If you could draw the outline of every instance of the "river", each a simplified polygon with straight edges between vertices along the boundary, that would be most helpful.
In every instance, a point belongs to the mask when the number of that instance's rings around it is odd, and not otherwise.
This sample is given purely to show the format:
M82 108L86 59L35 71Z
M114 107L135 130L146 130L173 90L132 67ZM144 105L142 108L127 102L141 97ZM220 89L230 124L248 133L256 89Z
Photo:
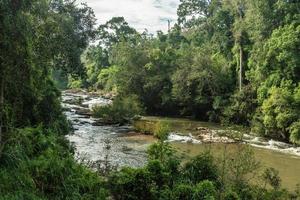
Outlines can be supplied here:
M76 150L77 156L93 161L103 160L106 154L108 156L113 165L122 166L141 167L146 163L147 159L146 149L156 140L151 136L134 134L133 127L129 126L103 125L90 116L89 112L93 105L105 105L111 103L111 100L102 97L81 93L63 92L62 99L62 104L65 110L65 114L72 124L74 130L72 134L67 135L67 139L73 144ZM278 170L282 179L282 186L290 190L295 189L296 184L300 183L300 149L284 143L271 140L264 140L264 139L247 135L246 140L253 148L256 158L261 162L262 168L268 167L272 167ZM189 156L194 156L209 148L214 155L218 155L222 153L226 146L226 151L237 151L237 144L227 144L221 143L205 144L195 138L190 134L182 134L175 132L170 135L170 141L175 148ZM175 123L183 123L176 120L168 119ZM223 128L216 124L216 131ZM207 127L213 129L213 124L207 124ZM202 127L207 123L200 122ZM188 125L196 122L188 121ZM106 149L109 143L110 149ZM154 119L159 121L159 118Z

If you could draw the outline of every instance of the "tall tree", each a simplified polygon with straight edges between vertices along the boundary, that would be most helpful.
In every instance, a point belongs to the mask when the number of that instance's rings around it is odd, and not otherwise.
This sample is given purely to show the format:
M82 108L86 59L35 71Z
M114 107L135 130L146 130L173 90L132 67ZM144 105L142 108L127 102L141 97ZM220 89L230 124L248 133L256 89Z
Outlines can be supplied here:
M135 36L137 35L137 31L134 28L130 27L123 17L113 17L112 19L108 21L104 24L99 26L97 36L98 34L98 38L103 45L107 48L109 49L115 44L122 41L130 41L135 40Z
M244 47L246 39L247 39L245 27L245 15L246 11L247 1L243 0L225 0L225 5L230 11L234 17L234 21L233 32L235 40L235 46L234 50L236 54L236 59L237 67L239 70L239 82L238 80L239 86L239 90L241 91L243 86L245 69L245 65L246 63L244 59L245 55L244 54Z
M60 114L59 110L53 111L60 106L58 101L59 93L54 87L49 75L52 69L57 68L62 69L68 73L81 74L82 70L80 56L94 34L93 28L95 21L93 13L91 9L85 5L78 7L74 1L65 1L57 0L49 1L45 0L35 1L13 1L5 0L0 2L0 50L1 102L1 121L3 126L21 127L41 123L50 124L56 115Z

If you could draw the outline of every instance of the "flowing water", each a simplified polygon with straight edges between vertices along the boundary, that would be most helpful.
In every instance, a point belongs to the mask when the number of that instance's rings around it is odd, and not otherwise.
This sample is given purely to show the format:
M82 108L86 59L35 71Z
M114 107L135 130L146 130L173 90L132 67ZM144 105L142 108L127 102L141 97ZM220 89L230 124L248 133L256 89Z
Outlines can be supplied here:
M125 166L138 167L142 166L146 163L147 159L146 151L149 145L156 140L151 136L136 134L133 131L133 127L129 126L103 125L96 119L90 118L90 110L95 105L106 105L111 103L110 99L79 93L63 92L63 105L67 118L71 121L74 131L73 133L67 136L68 140L73 144L79 156L87 159L93 161L103 160L107 154L112 164L119 166ZM252 147L256 157L261 163L262 167L272 167L278 170L282 179L282 185L291 190L295 188L296 184L300 183L300 149L292 146L288 144L271 140L269 141L262 138L246 135L245 142L249 143ZM209 148L213 154L217 156L222 154L225 148L229 152L237 151L237 144L226 144L222 143L206 144L194 137L192 133L188 133L180 130L181 127L186 125L190 127L185 130L191 130L191 127L195 127L199 126L222 131L222 127L215 124L210 124L188 120L159 118L149 120L167 120L172 122L177 130L170 135L169 139L173 146L188 157L196 155ZM110 148L107 150L108 144Z

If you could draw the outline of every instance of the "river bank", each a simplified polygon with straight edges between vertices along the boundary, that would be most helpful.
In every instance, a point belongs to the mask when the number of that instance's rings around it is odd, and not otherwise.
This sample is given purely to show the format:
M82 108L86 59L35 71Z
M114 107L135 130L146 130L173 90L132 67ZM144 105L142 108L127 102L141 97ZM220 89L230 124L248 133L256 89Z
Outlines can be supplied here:
M88 93L68 92L63 92L63 105L65 109L65 114L71 122L74 129L73 133L68 135L67 138L75 146L78 157L82 157L94 161L103 160L108 153L111 162L116 165L123 166L139 167L144 165L147 161L146 149L156 140L153 136L141 134L134 126L105 125L100 123L98 119L95 119L90 116L90 108L96 105L106 105L111 103L111 99L97 95L91 95ZM182 119L151 117L144 117L139 120L140 126L147 125L151 127L159 121L165 121L169 123L172 129L169 140L173 146L188 157L198 154L209 147L214 155L220 154L224 151L225 147L233 151L238 144L231 139L224 136L229 130L217 124ZM300 179L300 164L299 149L284 143L251 136L245 135L243 143L247 143L253 146L256 158L261 162L263 167L274 167L279 171L283 181L283 186L292 190ZM110 148L108 152L106 147L108 139L110 142ZM225 141L219 141L221 137ZM211 133L215 134L213 138Z
M283 142L256 136L255 134L244 128L223 126L216 123L204 122L181 118L156 117L150 116L142 116L140 119L133 121L131 135L133 131L136 135L143 134L153 134L156 124L159 122L167 123L170 127L172 131L169 138L170 141L175 141L191 143L236 143L241 142L255 147L267 149L297 156L300 156L300 147L287 143ZM91 111L94 106L111 104L115 95L111 93L95 92L89 92L82 90L68 90L64 92L64 95L63 103L70 105L64 107L68 112L71 108L78 115L85 116L86 119L91 118L92 114ZM103 123L101 119L94 119L91 121L87 120L94 125L109 125L104 123ZM79 123L87 123L82 121Z
M265 138L256 136L248 130L243 129L239 127L238 128L222 126L219 124L179 118L157 117L147 116L149 117L143 117L139 120L134 122L134 127L142 132L153 133L155 125L159 122L167 123L170 127L172 132L170 136L170 140L195 143L241 143L248 144L255 147L260 148L267 149L297 156L300 156L300 147L295 146L291 144L283 142Z

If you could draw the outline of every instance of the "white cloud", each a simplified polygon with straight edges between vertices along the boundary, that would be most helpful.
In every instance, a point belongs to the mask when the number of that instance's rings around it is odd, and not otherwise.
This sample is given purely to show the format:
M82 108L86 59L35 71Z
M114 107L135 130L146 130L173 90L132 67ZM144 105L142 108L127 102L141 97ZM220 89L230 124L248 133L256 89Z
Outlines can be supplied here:
M88 6L92 7L95 13L97 20L98 25L104 23L113 17L119 16L123 16L129 24L141 32L147 29L149 32L154 33L159 30L167 31L167 24L166 19L169 19L175 22L177 18L176 11L177 13L177 7L179 3L179 0L78 0L78 2L87 2Z

